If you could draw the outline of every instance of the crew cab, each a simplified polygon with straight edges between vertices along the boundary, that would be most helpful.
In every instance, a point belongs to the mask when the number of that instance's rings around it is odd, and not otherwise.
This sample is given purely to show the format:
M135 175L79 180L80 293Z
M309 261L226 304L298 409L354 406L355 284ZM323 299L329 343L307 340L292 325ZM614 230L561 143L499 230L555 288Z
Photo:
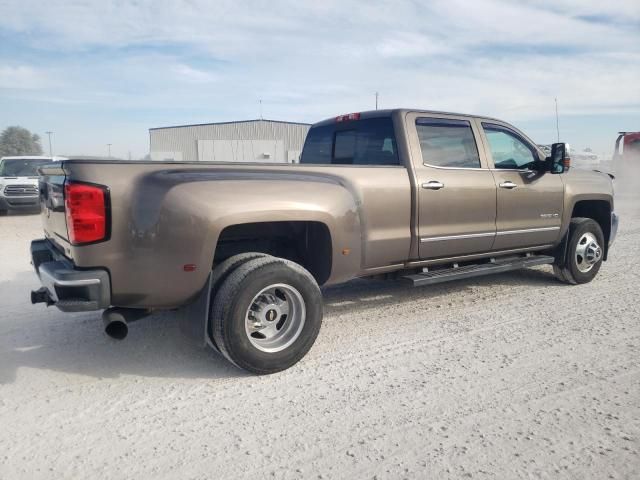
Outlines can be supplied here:
M255 164L70 160L41 167L40 197L45 238L32 242L32 260L43 287L32 293L32 302L53 305L64 311L102 310L106 332L114 338L125 338L128 324L156 310L176 310L188 333L214 348L239 367L260 374L278 372L298 362L313 345L322 322L322 295L319 286L341 283L357 277L390 278L414 287L549 263L562 281L573 284L591 282L606 259L617 232L612 177L604 173L572 169L566 144L554 144L548 157L520 130L498 119L433 111L396 109L341 115L312 125L306 140L299 164Z

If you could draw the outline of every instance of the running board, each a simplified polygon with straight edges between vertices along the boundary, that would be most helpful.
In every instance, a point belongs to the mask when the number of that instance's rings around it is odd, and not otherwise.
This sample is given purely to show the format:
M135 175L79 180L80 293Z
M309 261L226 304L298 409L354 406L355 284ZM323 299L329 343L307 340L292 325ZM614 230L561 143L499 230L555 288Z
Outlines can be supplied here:
M450 268L437 270L430 272L408 275L401 277L403 281L409 282L414 286L422 286L462 279L470 278L492 274L500 273L538 265L551 264L554 262L554 257L545 255L531 255L523 257L512 257L504 259L497 259L493 260L489 263L470 265L459 267L455 266Z

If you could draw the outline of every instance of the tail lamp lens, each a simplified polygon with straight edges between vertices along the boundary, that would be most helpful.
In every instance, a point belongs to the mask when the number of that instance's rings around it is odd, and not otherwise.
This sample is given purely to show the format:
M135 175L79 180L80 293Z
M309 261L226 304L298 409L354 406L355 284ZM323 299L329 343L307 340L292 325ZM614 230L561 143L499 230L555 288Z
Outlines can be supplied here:
M105 239L107 230L107 206L106 189L98 186L79 183L66 183L65 188L65 208L68 234L70 242L75 245L96 242Z

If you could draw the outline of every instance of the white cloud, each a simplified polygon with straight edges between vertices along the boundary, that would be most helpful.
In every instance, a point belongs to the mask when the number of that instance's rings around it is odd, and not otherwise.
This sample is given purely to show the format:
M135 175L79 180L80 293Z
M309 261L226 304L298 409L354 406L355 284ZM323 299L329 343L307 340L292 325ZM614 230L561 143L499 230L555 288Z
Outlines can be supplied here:
M390 35L385 35L383 39L376 47L377 52L383 57L396 57L400 58L409 57L423 57L450 52L450 48L425 35L412 32L398 32Z
M11 89L39 89L53 85L52 80L47 73L40 69L28 65L8 66L4 66L0 65L0 88Z
M173 66L173 70L181 80L192 83L200 84L205 83L210 83L216 81L217 79L216 75L212 74L212 73L197 69L184 64L177 64Z

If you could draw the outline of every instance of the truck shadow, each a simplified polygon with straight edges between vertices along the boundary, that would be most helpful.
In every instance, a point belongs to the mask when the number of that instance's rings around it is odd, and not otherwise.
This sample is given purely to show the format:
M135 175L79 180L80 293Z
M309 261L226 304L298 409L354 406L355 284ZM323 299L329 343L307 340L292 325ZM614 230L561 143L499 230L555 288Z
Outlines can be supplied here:
M47 308L42 305L31 305L26 298L30 289L37 288L37 277L31 272L22 272L9 282L0 282L0 294L2 298L3 309L0 313L0 385L14 382L19 369L24 368L55 371L99 378L116 378L122 375L171 378L223 378L248 376L248 374L232 365L217 352L194 344L180 332L177 317L170 312L157 313L130 325L128 338L121 341L111 339L104 332L100 312L65 314L53 307Z
M64 314L56 309L35 306L19 301L8 306L0 315L0 384L14 383L18 369L24 367L41 370L49 370L98 378L116 378L123 375L170 378L203 378L212 379L246 377L250 375L232 365L217 352L195 345L180 332L177 316L169 312L158 313L130 325L129 337L122 341L113 340L104 335L100 312ZM428 299L444 303L449 295L467 295L470 288L488 285L527 289L561 286L547 270L523 270L486 277L464 280L429 287L409 288L397 281L355 280L344 285L325 288L323 292L325 299L325 319L335 315L405 302ZM0 282L0 292L18 292L22 295L35 285L35 275L23 271L6 290ZM338 323L329 321L327 328L340 328ZM322 342L322 333L317 341ZM483 309L480 301L478 308Z
M324 289L325 307L325 315L338 314L343 314L347 311L368 308L379 308L404 302L409 302L417 300L431 299L450 306L453 300L461 296L473 295L474 290L490 288L492 297L496 295L496 288L501 286L506 289L516 289L520 287L526 289L550 287L555 288L564 286L555 277L549 268L543 267L543 269L523 269L510 272L454 281L430 286L412 287L400 281L391 281L360 279L354 280L343 285L329 287Z

